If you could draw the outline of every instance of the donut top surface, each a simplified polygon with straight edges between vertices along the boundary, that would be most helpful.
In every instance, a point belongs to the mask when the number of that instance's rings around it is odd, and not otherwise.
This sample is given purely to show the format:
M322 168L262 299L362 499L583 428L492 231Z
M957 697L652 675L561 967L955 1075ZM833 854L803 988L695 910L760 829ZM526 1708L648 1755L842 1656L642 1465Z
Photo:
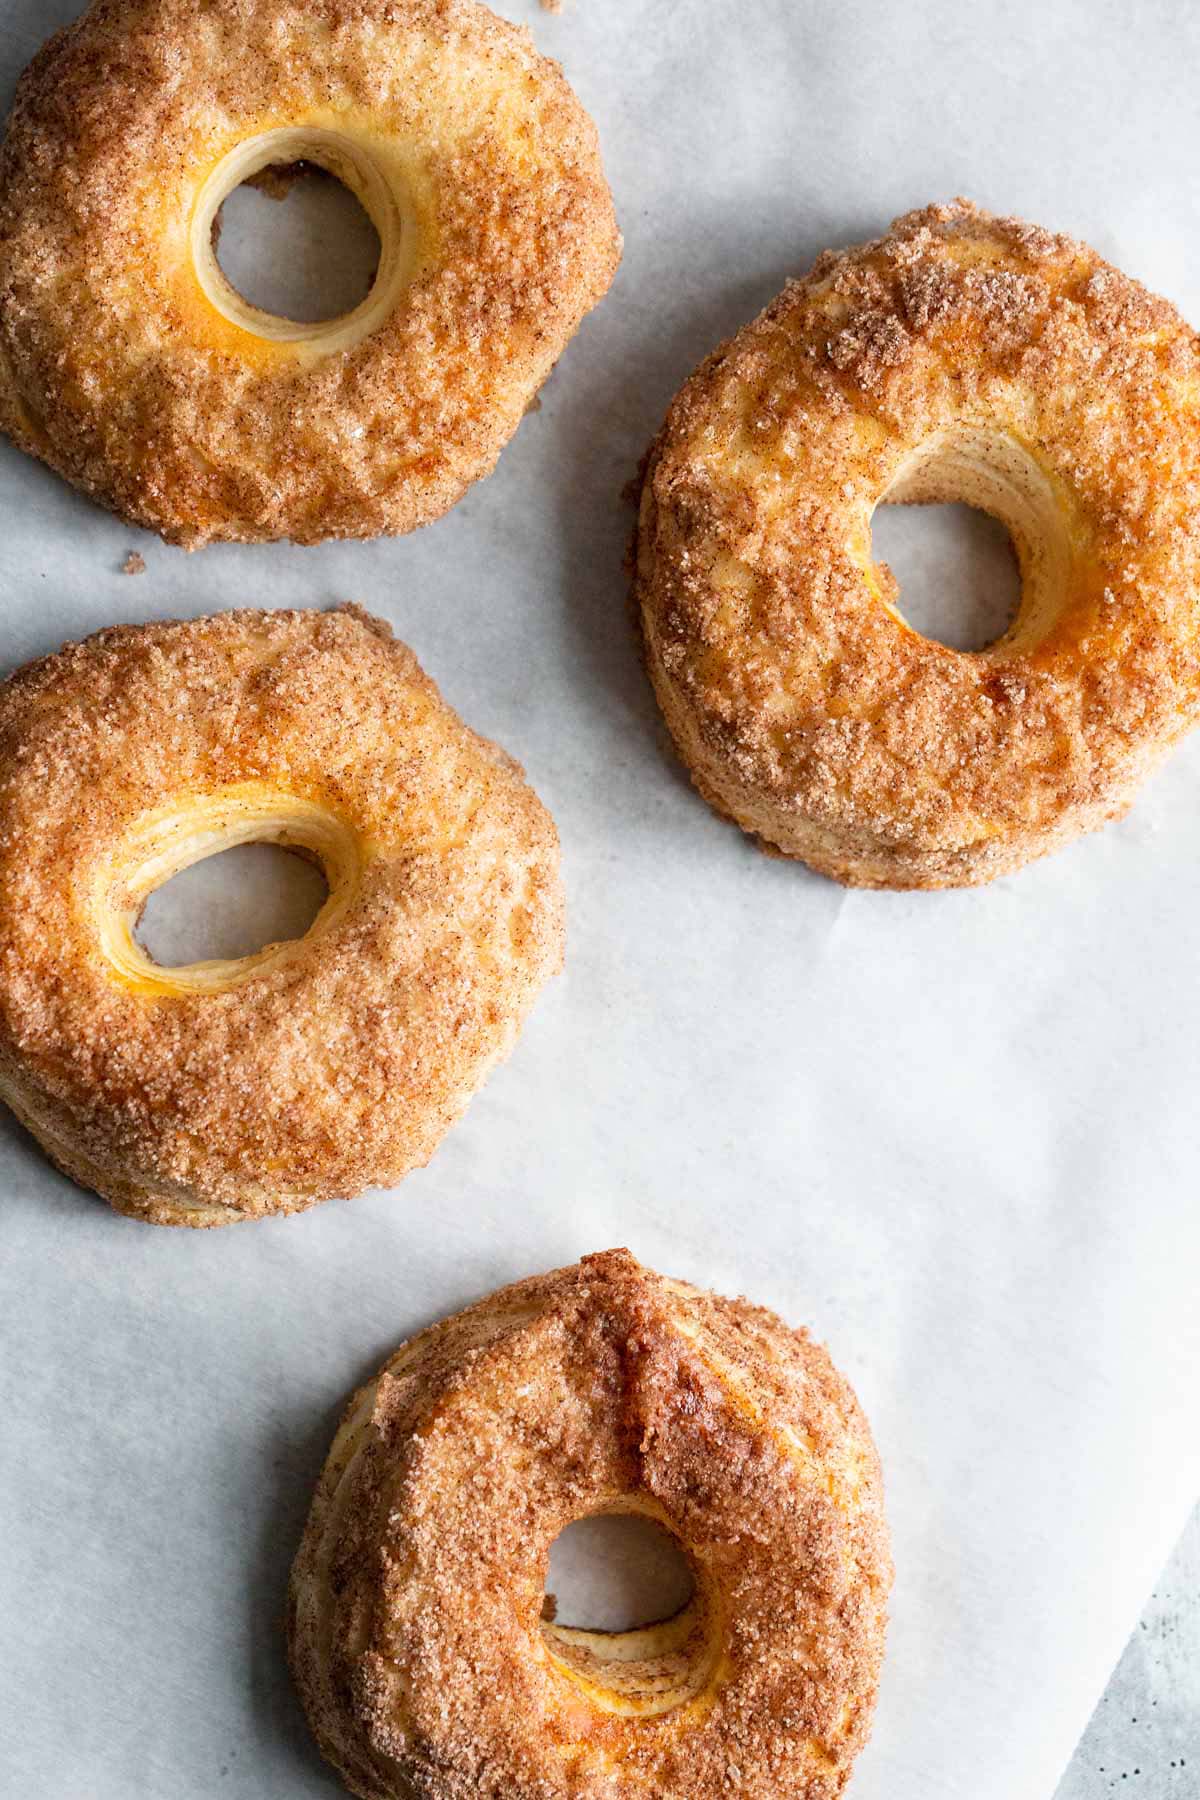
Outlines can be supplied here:
M646 1796L646 1800L696 1800L733 1793L760 1800L837 1795L867 1734L880 1661L891 1573L877 1458L858 1403L821 1348L767 1311L660 1278L619 1250L506 1290L412 1340L352 1402L325 1469L292 1581L292 1662L320 1745L356 1792L373 1800ZM675 1622L612 1635L560 1627L542 1614L549 1548L566 1525L586 1514L624 1511L654 1518L675 1534L692 1565L697 1595Z
M1122 809L1133 785L1200 711L1200 347L1176 311L1075 240L957 202L904 216L877 242L821 256L811 271L705 362L677 397L648 462L639 535L637 589L654 678L674 732L705 786L730 813L786 848L789 816L803 821L814 853L886 882L906 856L912 885L984 877ZM1022 566L1023 602L1010 630L986 651L965 654L924 638L904 622L891 573L871 557L870 514L884 500L970 500L1008 524Z
M66 1167L128 1209L173 1223L213 1223L390 1184L426 1158L487 1073L510 1048L535 994L562 959L562 902L555 828L510 757L466 728L388 628L352 608L329 613L232 612L201 620L111 629L28 666L0 687L0 1082ZM131 930L146 894L170 873L228 844L265 839L300 848L324 866L330 898L307 935L236 963L159 970L135 945Z
M593 126L556 65L537 54L530 36L472 0L101 0L48 43L21 80L0 161L0 426L115 511L189 547L217 538L318 540L407 530L438 515L493 463L581 319L609 287L621 249ZM267 165L306 160L328 168L357 194L381 236L381 265L374 293L355 313L322 329L272 321L238 299L216 268L210 237L221 199Z

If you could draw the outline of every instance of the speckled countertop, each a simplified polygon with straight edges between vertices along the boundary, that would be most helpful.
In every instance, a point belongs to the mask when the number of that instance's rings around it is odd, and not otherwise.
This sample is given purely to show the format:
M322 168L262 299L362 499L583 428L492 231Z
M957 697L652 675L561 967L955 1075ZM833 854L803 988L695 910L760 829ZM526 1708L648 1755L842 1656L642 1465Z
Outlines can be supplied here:
M1055 1796L1055 1800L1097 1800L1121 1791L1133 1800L1200 1800L1200 1510L1198 1506L1154 1592Z

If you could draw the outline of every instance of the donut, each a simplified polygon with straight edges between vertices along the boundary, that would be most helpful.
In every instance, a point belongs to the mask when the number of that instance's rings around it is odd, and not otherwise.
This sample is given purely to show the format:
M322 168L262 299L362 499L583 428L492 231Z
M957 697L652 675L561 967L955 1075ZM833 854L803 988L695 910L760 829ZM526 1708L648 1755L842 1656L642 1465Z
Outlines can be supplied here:
M321 1477L291 1580L289 1610L290 1662L321 1751L362 1800L692 1800L834 1800L868 1734L882 1656L891 1569L877 1455L856 1398L823 1349L770 1312L655 1275L621 1249L506 1289L412 1339L350 1402ZM610 1634L556 1624L543 1598L551 1542L576 1518L603 1513L641 1514L672 1532L690 1563L695 1593L673 1619Z
M1123 814L1141 782L1197 717L1200 700L1200 356L1197 337L1176 312L1080 242L960 201L904 215L881 240L820 258L751 324L707 359L677 397L645 463L635 555L635 600L649 673L670 732L702 795L764 845L853 887L932 889L983 884ZM925 638L905 622L896 581L872 553L871 514L879 502L963 501L992 513L1009 529L1021 568L1022 598L1009 630L985 650L966 654Z
M125 519L190 548L216 540L313 542L407 532L440 516L493 465L581 320L611 285L621 248L594 127L556 65L536 54L531 37L473 0L96 0L88 13L48 42L21 79L0 161L0 425L19 445ZM274 317L248 304L220 273L212 241L221 204L238 185L299 164L328 170L358 198L379 233L381 262L371 293L353 312L316 326Z
M493 1066L508 1053L542 983L560 967L563 931L556 831L515 762L465 727L386 625L351 607L329 613L240 611L189 621L113 628L23 668L0 687L0 1096L63 1172L123 1212L159 1224L212 1227L394 1184L428 1158ZM307 935L239 959L163 967L151 961L132 933L149 892L201 858L248 841L279 843L318 862L329 894Z

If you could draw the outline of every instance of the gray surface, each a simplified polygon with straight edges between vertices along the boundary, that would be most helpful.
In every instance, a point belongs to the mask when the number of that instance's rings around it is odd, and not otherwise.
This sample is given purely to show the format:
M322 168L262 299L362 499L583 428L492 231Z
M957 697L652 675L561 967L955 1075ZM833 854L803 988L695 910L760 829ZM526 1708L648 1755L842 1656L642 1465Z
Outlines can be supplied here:
M1055 1796L1055 1800L1103 1800L1117 1791L1133 1800L1194 1800L1200 1793L1200 1511L1198 1507L1163 1574Z

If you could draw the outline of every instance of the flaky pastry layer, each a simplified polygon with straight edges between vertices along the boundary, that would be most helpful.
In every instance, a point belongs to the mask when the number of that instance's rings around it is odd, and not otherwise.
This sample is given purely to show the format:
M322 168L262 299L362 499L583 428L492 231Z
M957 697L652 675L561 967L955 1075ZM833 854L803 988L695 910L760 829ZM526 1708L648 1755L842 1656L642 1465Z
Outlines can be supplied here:
M1200 367L1197 336L1174 310L1075 240L957 202L904 216L882 240L823 257L753 322L709 358L677 397L646 464L637 546L636 593L650 675L677 746L709 802L772 847L850 885L929 889L986 882L1123 813L1142 779L1197 717L1200 698ZM1024 598L1010 631L986 650L968 655L926 639L906 624L892 574L871 556L870 517L879 502L963 500L993 511L1010 529L1021 565Z
M320 1748L364 1800L745 1800L834 1800L867 1736L880 1667L891 1573L878 1461L862 1411L823 1349L767 1311L656 1276L620 1250L501 1291L407 1343L352 1401L329 1455L292 1577L289 1624L292 1665ZM543 1617L549 1546L574 1518L614 1510L649 1514L675 1533L693 1567L697 1596L677 1621L614 1636L564 1629Z
M594 128L556 65L538 55L530 36L472 0L96 0L85 16L50 39L21 80L0 159L0 426L25 449L120 515L189 548L216 539L314 541L408 531L441 515L495 460L583 317L610 286L621 249ZM319 161L356 191L381 234L382 258L376 298L335 328L284 334L227 291L210 258L211 215L228 188L268 158Z
M562 962L563 908L555 828L514 762L466 728L386 626L351 608L331 612L232 612L203 620L110 629L21 670L0 688L0 1094L63 1170L122 1210L157 1223L214 1226L394 1183L428 1158L493 1066L508 1053L540 987ZM236 842L277 841L320 862L330 896L307 936L235 962L158 969L132 934L146 894L177 869Z

